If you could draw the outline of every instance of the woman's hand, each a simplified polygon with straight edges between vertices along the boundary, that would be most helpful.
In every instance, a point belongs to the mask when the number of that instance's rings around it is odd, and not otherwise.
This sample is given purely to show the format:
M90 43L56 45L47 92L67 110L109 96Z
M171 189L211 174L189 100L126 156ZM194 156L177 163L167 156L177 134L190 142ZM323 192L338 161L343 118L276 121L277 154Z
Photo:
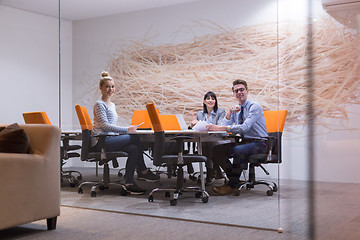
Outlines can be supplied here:
M138 125L132 125L128 127L128 132L136 132L137 131Z
M199 121L195 119L193 120L192 121L190 125L191 128L195 126L198 122Z
M191 113L193 117L193 119L191 123L190 122L190 126L191 128L195 126L198 122L197 118L196 120L197 113L193 111Z

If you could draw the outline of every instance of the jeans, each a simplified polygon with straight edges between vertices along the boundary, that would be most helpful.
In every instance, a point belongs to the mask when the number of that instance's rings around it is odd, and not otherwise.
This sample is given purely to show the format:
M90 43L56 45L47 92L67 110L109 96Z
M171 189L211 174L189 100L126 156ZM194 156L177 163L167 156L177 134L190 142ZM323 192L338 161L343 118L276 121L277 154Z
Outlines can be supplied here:
M146 166L144 162L143 154L143 150L139 136L133 135L123 134L125 135L121 135L106 137L105 142L105 152L119 151L123 151L128 153L128 157L125 168L126 169L125 176L125 184L133 184L133 178L136 166L138 171L142 171L146 170ZM100 146L98 144L94 147L99 151L100 150Z
M213 159L219 161L219 165L224 169L229 180L229 185L234 188L236 188L240 182L239 179L243 170L246 170L248 167L248 159L249 155L258 153L263 154L261 153L266 153L267 149L267 143L259 141L254 141L256 142L251 142L243 144L237 145L234 143L229 143L216 146L213 150ZM233 162L232 164L228 157L233 157Z

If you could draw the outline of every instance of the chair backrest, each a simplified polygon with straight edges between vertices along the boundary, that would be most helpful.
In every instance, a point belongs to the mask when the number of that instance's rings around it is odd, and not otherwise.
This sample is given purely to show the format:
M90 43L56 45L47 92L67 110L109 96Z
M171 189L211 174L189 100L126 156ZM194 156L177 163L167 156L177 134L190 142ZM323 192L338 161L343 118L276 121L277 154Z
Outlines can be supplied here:
M76 111L81 127L82 130L89 129L87 130L91 130L93 129L93 125L90 117L86 107L78 105L75 106Z
M264 114L266 123L267 131L268 133L277 132L283 132L284 127L287 114L287 110L279 110L277 111L264 111Z
M162 157L164 153L165 143L165 136L164 129L162 125L160 120L158 111L153 103L150 103L146 105L146 106L152 125L153 125L155 141L154 140L153 160L153 164L156 166L161 166L163 162L161 161L161 157Z
M151 122L153 126L154 132L163 132L164 130L164 129L161 123L158 111L155 110L157 110L154 104L152 103L148 103L146 106Z
M88 160L89 150L90 152L91 138L91 131L93 127L93 125L90 117L87 110L85 106L76 105L75 107L76 111L82 131L82 139L81 156L81 160L84 161Z
M266 121L267 131L269 135L276 138L276 141L274 141L271 150L272 154L270 155L277 156L272 158L271 162L281 163L282 160L281 155L281 144L282 134L284 127L287 114L287 110L280 110L276 111L264 111L265 121Z
M25 122L27 124L47 124L51 125L51 123L46 113L47 112L36 111L38 112L26 112L22 114Z

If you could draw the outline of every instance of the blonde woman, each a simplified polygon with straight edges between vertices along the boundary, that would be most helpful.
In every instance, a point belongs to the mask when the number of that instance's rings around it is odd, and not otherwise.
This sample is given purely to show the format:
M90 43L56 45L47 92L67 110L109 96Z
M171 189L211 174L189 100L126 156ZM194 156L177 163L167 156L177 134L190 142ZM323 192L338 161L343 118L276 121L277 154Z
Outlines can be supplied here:
M128 191L133 194L144 194L146 191L138 187L135 183L133 178L135 169L137 167L138 175L138 179L153 181L157 181L159 177L151 172L145 165L143 155L143 151L139 137L134 134L125 134L129 132L136 132L138 127L137 125L125 126L118 126L117 123L118 116L115 105L111 100L111 98L115 92L115 83L107 71L101 73L99 88L101 92L101 99L97 100L94 106L93 112L94 114L94 125L92 133L94 135L99 133L114 134L114 136L107 137L105 141L105 151L123 151L128 153L128 158L126 163L125 184ZM92 145L96 150L100 149L94 136ZM115 134L117 133L122 133L120 136Z

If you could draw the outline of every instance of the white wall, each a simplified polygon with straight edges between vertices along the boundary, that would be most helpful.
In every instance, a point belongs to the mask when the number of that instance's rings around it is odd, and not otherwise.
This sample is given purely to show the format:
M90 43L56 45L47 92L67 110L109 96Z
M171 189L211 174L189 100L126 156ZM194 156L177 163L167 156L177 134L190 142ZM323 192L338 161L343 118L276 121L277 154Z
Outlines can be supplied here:
M3 6L0 5L0 73L1 77L0 86L0 111L1 113L0 122L6 124L15 123L24 123L22 116L22 112L37 111L46 111L52 124L59 125L59 60L58 19L42 15ZM63 48L62 53L63 58L62 63L62 93L64 96L62 99L62 109L71 108L72 104L71 52L72 36L72 27L70 22L66 21L62 21L62 44ZM64 112L62 115L62 126L72 126L72 115Z

